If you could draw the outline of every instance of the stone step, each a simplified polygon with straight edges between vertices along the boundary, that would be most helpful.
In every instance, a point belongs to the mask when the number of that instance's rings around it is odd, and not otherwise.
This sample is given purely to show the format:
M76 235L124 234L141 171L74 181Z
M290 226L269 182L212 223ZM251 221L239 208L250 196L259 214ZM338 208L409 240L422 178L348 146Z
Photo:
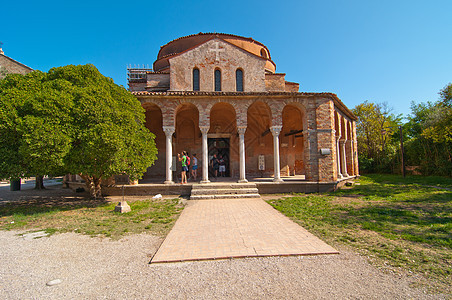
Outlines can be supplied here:
M190 200L206 200L225 199L229 199L248 198L260 198L260 194L217 194L213 195L209 194L210 195L192 195L190 196Z
M213 189L231 189L252 188L256 188L256 184L254 183L208 183L204 184L194 184L192 185L192 189L204 189L208 190Z
M257 194L259 189L255 188L250 188L232 189L222 188L220 189L192 189L191 194L192 195L198 195L217 194Z

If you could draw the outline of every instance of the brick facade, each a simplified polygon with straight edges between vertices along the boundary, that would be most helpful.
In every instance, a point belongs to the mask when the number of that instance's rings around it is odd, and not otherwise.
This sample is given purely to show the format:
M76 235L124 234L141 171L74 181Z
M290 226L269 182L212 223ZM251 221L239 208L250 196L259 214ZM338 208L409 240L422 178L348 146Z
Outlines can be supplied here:
M170 141L173 155L184 150L197 154L201 173L202 137L206 135L211 145L208 155L228 152L228 176L238 177L240 172L239 133L244 134L245 160L245 173L247 177L276 176L276 171L283 176L305 175L306 181L323 182L335 182L346 175L357 176L358 172L355 117L335 95L330 93L298 93L299 84L284 81L285 75L269 70L269 66L275 66L266 47L250 38L245 38L239 43L240 37L233 36L234 40L227 40L224 34L202 34L178 39L163 46L155 65L162 66L158 72L150 71L138 80L129 80L129 88L141 102L146 111L147 127L156 134L156 141L159 152L157 163L147 171L146 176L165 179L165 152L167 137L161 128L175 128ZM237 68L243 71L243 91L237 91L236 76ZM193 71L196 67L199 71L199 91L193 91ZM221 70L221 91L215 91L215 70ZM275 157L273 143L277 137L279 156ZM265 162L264 170L259 170L259 157ZM194 43L193 38L200 39L199 45ZM274 170L279 164L280 170Z

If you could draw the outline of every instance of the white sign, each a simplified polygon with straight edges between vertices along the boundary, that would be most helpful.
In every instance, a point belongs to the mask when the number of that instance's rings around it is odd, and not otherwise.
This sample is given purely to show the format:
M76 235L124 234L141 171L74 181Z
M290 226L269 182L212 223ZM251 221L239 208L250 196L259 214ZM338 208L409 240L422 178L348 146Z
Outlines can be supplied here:
M265 156L263 155L259 155L258 164L258 168L260 171L264 171L265 169Z

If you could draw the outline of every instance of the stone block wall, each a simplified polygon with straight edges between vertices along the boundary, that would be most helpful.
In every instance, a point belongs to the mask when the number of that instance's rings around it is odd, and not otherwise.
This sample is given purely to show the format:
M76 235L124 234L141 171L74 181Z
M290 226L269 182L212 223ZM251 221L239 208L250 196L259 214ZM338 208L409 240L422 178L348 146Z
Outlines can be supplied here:
M9 73L13 73L22 74L24 75L33 71L34 70L30 68L6 56L2 54L0 54L0 67L3 67ZM3 78L0 74L0 79Z
M195 67L199 69L200 77L200 91L214 91L214 73L217 68L221 71L221 91L228 92L232 92L236 91L236 71L239 67L243 72L243 86L245 92L265 92L265 73L264 69L266 60L249 53L235 46L218 39L213 39L195 48L181 54L170 59L170 73L171 91L193 91L193 70ZM214 50L219 49L218 55Z

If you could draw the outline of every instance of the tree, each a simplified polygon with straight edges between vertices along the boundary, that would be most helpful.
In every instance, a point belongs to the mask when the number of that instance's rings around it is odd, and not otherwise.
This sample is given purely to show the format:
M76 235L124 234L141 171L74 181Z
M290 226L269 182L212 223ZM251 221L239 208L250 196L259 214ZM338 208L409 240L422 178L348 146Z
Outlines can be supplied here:
M2 162L0 166L0 173L2 178L17 179L21 177L36 176L37 188L42 188L42 177L47 174L55 174L62 170L63 164L62 159L69 148L69 139L60 121L64 118L64 96L59 93L55 93L45 82L46 74L39 71L35 71L26 75L12 74L0 82L0 118L3 122L0 126L0 155Z
M7 69L5 67L1 66L0 67L0 80L4 77L9 73Z
M64 165L70 173L79 174L86 182L89 187L93 197L101 197L101 181L117 174L126 174L133 180L140 178L149 166L155 161L157 152L154 141L154 136L145 126L145 115L140 103L134 96L122 87L118 86L109 78L104 77L93 65L71 66L50 69L47 80L54 81L61 80L67 82L71 87L70 91L73 97L73 105L71 109L70 125L71 147L64 159Z
M137 99L122 87L115 84L110 78L105 78L93 65L75 66L71 65L52 69L46 74L39 72L33 72L26 75L7 76L1 83L2 90L0 94L0 119L3 123L0 127L1 139L7 143L0 145L0 157L11 160L0 165L0 177L14 178L26 174L50 174L57 171L78 174L85 180L93 197L101 197L101 181L117 174L126 174L133 180L140 178L147 168L153 164L157 152L154 141L154 135L148 131L144 125L144 110Z
M358 149L358 153L361 167L370 172L379 171L390 171L390 165L397 150L398 139L397 138L397 127L400 123L400 116L395 116L391 111L387 104L377 104L366 101L356 106L352 110L358 119L356 123Z
M452 107L451 103L452 95L452 84L450 84L440 91L440 99L436 102L429 102L417 104L412 103L410 116L408 118L408 122L406 126L411 138L407 144L407 157L411 164L419 166L422 173L426 175L441 175L452 176Z

